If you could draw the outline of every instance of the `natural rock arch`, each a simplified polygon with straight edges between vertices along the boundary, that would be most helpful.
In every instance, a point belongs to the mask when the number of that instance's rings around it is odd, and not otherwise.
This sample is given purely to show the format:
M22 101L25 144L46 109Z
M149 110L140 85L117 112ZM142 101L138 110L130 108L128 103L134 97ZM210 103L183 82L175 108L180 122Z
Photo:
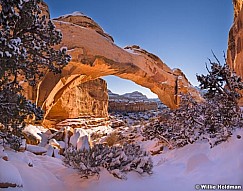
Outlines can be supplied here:
M157 95L164 104L171 108L176 108L178 104L178 97L181 92L190 92L196 97L200 97L198 93L191 85L183 73L178 69L171 69L156 56L142 49L138 46L130 46L123 49L114 44L112 37L104 32L100 26L87 16L79 13L76 13L72 15L67 15L54 20L55 26L63 32L63 40L61 46L67 47L72 58L71 62L63 69L62 74L54 75L48 72L38 86L37 91L27 97L34 99L39 106L45 109L47 114L57 102L67 87L74 87L85 82L109 75L114 75L134 82L144 87L148 88Z

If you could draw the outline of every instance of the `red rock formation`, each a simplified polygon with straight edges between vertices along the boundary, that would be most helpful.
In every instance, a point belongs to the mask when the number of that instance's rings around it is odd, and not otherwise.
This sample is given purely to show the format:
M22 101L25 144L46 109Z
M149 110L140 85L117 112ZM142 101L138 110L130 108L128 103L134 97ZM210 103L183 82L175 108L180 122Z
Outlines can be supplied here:
M105 81L101 79L91 80L83 83L83 76L78 76L70 82L67 82L61 79L52 90L42 106L45 111L44 122L42 123L46 126L50 126L51 124L55 124L66 119L71 118L76 118L84 116L92 116L104 118L108 118L108 101L107 86Z
M228 43L227 58L227 62L232 69L239 75L243 78L243 11L242 7L243 1L241 0L233 0L234 10L234 22L231 29L230 28ZM243 99L241 99L240 104L243 105Z
M70 51L72 58L71 62L63 69L63 72L59 79L64 78L72 78L73 75L86 75L86 81L92 79L108 75L115 75L125 79L128 79L138 84L148 88L153 92L157 94L163 103L172 108L176 107L178 103L178 93L191 91L196 97L200 97L198 93L191 85L185 77L183 73L179 74L171 69L156 56L136 46L127 47L123 49L114 44L109 35L105 34L101 28L96 23L86 16L76 13L73 15L68 15L54 20L56 27L62 31L63 37L62 46L66 46ZM51 74L48 74L40 85L39 90L37 95L38 99L38 105L42 105L50 94L55 85L55 81L51 81L52 85L45 85L50 82ZM178 87L178 78L180 82L180 90Z
M139 92L135 92L129 93L122 95L115 94L110 91L108 91L109 99L108 110L111 112L115 111L124 112L142 112L150 110L157 110L158 108L158 106L156 102L148 99L146 96Z
M98 24L90 18L80 13L76 13L64 16L54 19L54 23L59 30L63 33L63 40L61 46L67 47L72 58L71 62L64 68L61 74L55 75L51 73L47 73L43 79L36 88L25 87L27 97L35 102L46 111L44 122L55 121L55 123L66 118L74 118L88 114L103 118L107 117L107 94L105 89L106 85L101 80L91 81L103 76L111 75L115 75L119 77L133 81L138 84L148 88L153 92L158 95L161 101L168 106L172 108L176 108L178 104L178 95L182 92L191 92L196 98L200 99L199 93L194 89L180 70L172 70L156 56L142 49L138 46L131 46L124 49L117 46L110 35L106 34ZM42 10L48 10L47 6L43 4ZM49 11L44 12L49 18ZM80 87L84 88L83 91ZM85 85L81 84L88 83Z

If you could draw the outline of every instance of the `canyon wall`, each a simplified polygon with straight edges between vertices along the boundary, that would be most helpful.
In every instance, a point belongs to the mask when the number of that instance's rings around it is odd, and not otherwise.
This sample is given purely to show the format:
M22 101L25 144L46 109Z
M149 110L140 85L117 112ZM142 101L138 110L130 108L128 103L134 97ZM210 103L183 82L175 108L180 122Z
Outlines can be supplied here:
M60 81L58 85L59 88L54 88L47 99L46 98L45 108L42 108L46 111L45 114L43 124L47 127L51 126L61 121L72 118L86 117L107 118L108 116L108 99L107 86L106 82L102 79L98 79L92 80L85 82L82 81L85 76L79 76L70 82ZM49 100L54 100L55 104L52 105L53 102Z
M243 10L242 8L243 0L233 0L234 12L234 21L229 33L228 45L227 56L227 62L232 69L239 75L243 78ZM240 100L240 105L243 105L243 99ZM242 93L243 95L243 90Z

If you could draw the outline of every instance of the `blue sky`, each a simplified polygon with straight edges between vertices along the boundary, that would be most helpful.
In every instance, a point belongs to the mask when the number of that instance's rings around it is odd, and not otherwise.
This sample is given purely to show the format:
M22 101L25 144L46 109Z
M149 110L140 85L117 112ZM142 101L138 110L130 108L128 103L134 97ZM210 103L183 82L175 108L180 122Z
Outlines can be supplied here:
M124 0L120 1L108 0L74 0L70 1L64 0L47 0L45 1L49 6L52 18L75 11L79 11L93 18L102 28L114 38L116 44L122 47L135 44L140 46L148 51L157 55L171 68L181 68L193 85L198 85L195 77L196 73L200 74L205 73L205 62L207 62L207 58L212 58L211 49L222 61L223 57L223 51L227 52L228 33L233 21L233 11L232 0L149 0ZM132 83L115 77L105 77L108 83L108 88L117 93L123 93L137 90L144 93L149 97L155 97L150 91Z

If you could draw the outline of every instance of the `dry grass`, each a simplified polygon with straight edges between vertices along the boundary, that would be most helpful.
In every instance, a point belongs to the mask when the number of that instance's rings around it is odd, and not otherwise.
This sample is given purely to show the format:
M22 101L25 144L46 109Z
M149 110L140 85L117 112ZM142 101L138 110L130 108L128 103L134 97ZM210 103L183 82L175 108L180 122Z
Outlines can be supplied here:
M116 131L114 131L108 135L105 140L105 142L106 142L108 146L112 146L118 143L119 143L119 141L120 137L118 132Z

